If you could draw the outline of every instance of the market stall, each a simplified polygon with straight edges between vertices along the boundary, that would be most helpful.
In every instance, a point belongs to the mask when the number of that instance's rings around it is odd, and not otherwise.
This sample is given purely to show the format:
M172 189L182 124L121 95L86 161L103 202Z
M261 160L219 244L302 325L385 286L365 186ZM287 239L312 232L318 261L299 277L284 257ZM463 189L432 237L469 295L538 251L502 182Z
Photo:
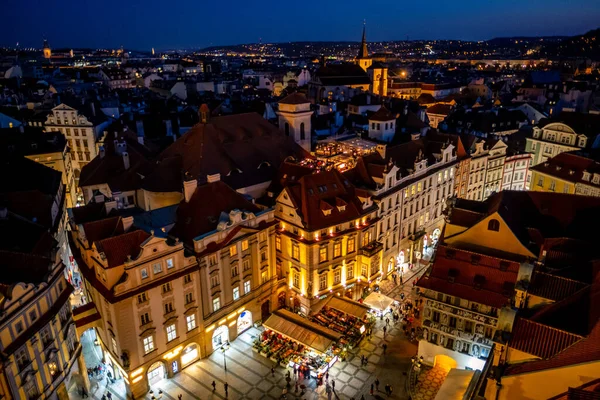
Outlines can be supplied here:
M326 372L337 360L341 349L338 344L343 335L305 319L287 310L277 310L262 324L266 329L255 343L253 349L263 355L284 366L288 365L296 368L301 372L309 372L311 376L316 377Z
M395 300L389 297L377 292L372 292L364 299L363 303L372 309L376 311L377 315L385 314L390 311L390 308L395 301Z
M314 310L311 320L318 324L329 328L343 335L339 343L343 349L355 347L360 341L368 325L373 322L368 317L369 307L354 301L341 297L334 297L330 298L317 309Z

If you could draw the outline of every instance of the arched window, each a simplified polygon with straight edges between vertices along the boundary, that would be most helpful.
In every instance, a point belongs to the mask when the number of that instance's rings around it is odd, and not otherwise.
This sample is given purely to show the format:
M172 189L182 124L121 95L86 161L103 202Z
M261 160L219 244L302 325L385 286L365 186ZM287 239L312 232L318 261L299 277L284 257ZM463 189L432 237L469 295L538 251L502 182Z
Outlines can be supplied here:
M289 136L290 132L289 125L286 121L285 126L285 135L288 136Z
M491 219L488 223L488 230L493 231L499 231L500 225L499 221L495 219Z
M302 122L300 125L300 138L301 140L305 140L305 124Z

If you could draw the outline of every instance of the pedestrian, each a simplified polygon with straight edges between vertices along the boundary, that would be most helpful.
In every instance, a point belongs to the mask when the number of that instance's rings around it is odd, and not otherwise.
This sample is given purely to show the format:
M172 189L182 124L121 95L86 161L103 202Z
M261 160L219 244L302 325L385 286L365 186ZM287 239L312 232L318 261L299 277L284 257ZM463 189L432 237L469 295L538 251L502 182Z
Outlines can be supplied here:
M389 326L390 321L389 318L386 318L386 326Z
M359 400L365 400L364 395L361 395L361 399Z
M385 325L383 328L384 337L385 337L387 329L387 328Z
M403 277L401 274L400 279L400 283L402 286L403 282Z
M216 389L216 383L213 379L211 386L212 384L213 389L213 393Z
M272 377L274 377L274 374L275 370L273 366L271 369Z
M389 395L391 396L393 392L393 388L392 385L389 385Z
M226 381L224 384L224 388L226 397L228 396L228 384Z
M331 383L333 391L335 391L335 381L336 380L332 379Z
M379 391L378 386L379 388L379 383L380 383L377 377L376 376L375 384L376 390Z
M416 278L413 282L413 289L416 285L417 281Z
M374 391L374 385L372 382L370 390L370 394L373 395Z
M329 372L327 370L325 377L326 377L326 381L328 381L329 376Z
M368 356L364 356L364 365L367 365L368 363Z
M298 393L298 390L299 386L298 381L296 381L295 386L295 392Z
M181 393L178 395L178 400L182 400L182 396L183 397Z
M108 400L112 400L112 393L108 391L108 392L106 393Z
M387 344L385 343L382 345L383 349L383 354L386 354L387 348Z

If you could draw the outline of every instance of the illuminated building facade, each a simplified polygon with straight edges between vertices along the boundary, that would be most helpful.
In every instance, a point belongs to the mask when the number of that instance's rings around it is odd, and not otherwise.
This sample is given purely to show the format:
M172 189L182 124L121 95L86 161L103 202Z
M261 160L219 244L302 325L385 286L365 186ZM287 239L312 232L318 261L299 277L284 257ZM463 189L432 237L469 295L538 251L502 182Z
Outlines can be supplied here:
M339 171L333 169L313 174L307 174L297 179L288 179L281 194L277 197L275 215L279 221L279 230L275 237L276 259L276 270L281 272L286 279L287 290L281 291L276 295L280 306L288 305L297 311L308 315L311 306L321 298L332 294L359 299L363 292L381 276L382 244L376 241L377 206L367 191L355 188Z

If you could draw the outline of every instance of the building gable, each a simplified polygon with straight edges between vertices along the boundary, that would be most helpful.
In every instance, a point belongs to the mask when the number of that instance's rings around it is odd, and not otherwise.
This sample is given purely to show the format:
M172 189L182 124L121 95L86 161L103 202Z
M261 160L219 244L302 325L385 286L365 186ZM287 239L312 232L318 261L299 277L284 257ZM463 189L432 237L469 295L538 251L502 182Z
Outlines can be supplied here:
M525 247L499 214L496 212L479 221L469 228L463 231L450 236L444 235L445 241L448 245L461 248L478 247L482 247L496 250L502 252L537 258L538 257Z

